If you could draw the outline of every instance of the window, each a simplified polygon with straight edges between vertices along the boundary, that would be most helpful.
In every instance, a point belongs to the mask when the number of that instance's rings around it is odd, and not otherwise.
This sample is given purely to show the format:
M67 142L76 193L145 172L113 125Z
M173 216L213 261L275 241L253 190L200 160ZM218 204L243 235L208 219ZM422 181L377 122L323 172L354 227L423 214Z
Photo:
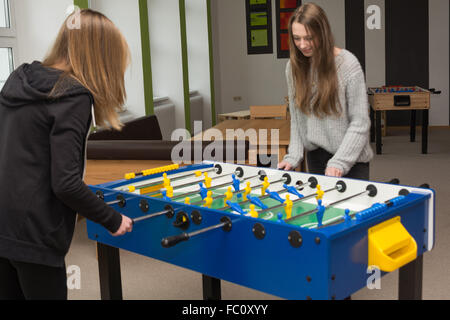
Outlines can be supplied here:
M8 0L0 0L0 28L10 28L9 9L8 10L9 3L8 5Z
M12 55L12 48L0 48L0 90L1 90L9 75L14 69L14 67Z
M14 14L13 1L9 0L0 0L0 91L8 77L15 67L16 44L16 35L14 21Z

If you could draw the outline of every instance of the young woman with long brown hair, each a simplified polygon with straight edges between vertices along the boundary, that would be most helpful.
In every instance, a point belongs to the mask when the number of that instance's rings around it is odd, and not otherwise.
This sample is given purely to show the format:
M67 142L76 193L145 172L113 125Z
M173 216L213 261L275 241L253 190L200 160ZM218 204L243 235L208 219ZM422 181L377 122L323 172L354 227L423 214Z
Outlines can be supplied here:
M100 13L90 10L82 10L72 14L62 26L53 47L43 62L22 65L10 75L0 94L0 299L67 299L65 259L73 236L77 213L104 226L116 237L132 231L132 221L98 199L83 182L86 140L92 124L96 122L106 127L121 128L117 112L122 106L126 97L124 86L124 74L129 63L129 48L123 36L110 20ZM68 22L76 18L80 24L75 28Z
M369 163L373 156L369 140L370 123L368 102L364 74L360 64L355 56L347 50L335 47L333 36L328 19L323 9L312 3L307 3L296 9L289 21L290 55L286 70L291 118L291 139L288 153L278 167L279 169L292 170L303 160L304 151L307 150L307 161L309 172L331 176L369 179Z

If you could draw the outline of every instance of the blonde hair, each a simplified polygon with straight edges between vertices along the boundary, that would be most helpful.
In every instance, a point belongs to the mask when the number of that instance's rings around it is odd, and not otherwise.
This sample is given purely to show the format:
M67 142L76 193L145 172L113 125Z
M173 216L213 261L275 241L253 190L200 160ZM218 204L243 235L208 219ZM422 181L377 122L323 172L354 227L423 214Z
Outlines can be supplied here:
M52 48L43 61L43 66L50 66L58 64L64 64L68 67L49 95L53 97L58 97L66 90L63 79L70 77L76 80L88 90L90 91L94 99L95 117L99 125L120 130L122 126L117 112L121 111L126 98L124 74L130 62L129 47L124 37L119 30L107 17L100 13L89 9L85 9L74 13L68 17L62 26ZM79 25L75 28L68 25L78 13Z
M300 110L306 114L313 114L320 118L331 115L338 115L342 112L338 97L338 80L334 52L334 39L328 19L323 9L313 3L307 3L296 9L290 19L289 24L290 58L291 66L296 85L296 103ZM292 28L294 22L303 24L312 37L314 46L314 55L310 58L304 56L294 43ZM312 87L313 77L312 72L315 72L317 77L317 93L312 98Z

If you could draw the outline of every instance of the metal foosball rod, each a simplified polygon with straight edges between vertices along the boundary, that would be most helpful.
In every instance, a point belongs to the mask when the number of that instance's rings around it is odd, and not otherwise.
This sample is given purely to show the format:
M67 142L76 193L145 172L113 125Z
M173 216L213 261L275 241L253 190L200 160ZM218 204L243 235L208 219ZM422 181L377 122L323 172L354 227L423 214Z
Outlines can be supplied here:
M216 165L210 168L204 170L203 172L209 172L214 171L219 174L222 170L221 166L217 163ZM144 176L149 174L146 174L146 173L154 171L155 169L150 169L149 170L145 170L141 171L143 172L126 174L126 178L128 174L129 175ZM188 173L179 177L185 178L188 177L196 175L199 170L195 169L192 169L185 172L187 172L196 171L193 173ZM174 165L165 167L157 168L156 168L156 170L160 169L163 170L157 173L173 171L175 169L164 171L164 168L170 167L174 167L176 169L180 168L179 167L179 165ZM161 179L159 182L163 182Z
M190 182L178 185L172 186L174 190L179 189L180 189L194 185L199 183L205 181L205 177L204 179ZM214 180L220 179L225 177L234 175L237 173L230 173L228 174L223 175L219 176L210 178L211 183ZM159 194L165 188L161 189L161 190L147 194L148 196Z
M173 217L175 213L174 209L170 206L167 206L165 210L147 215L140 217L132 219L132 223L135 224L135 223L150 219L156 217L160 216L165 215L170 218L171 217Z
M207 173L214 171L214 173L219 174L222 172L222 168L220 165L216 164L215 166L202 171L198 170L197 170L193 173L189 173L175 177L171 178L171 181L176 181L195 176L199 177L206 172ZM151 183L150 184L142 185L135 187L136 190L138 190L156 186L160 185L164 183L164 179L160 180L158 180ZM129 191L125 189L121 191ZM194 170L189 170L192 171ZM142 175L144 174L139 174Z
M345 191L346 187L345 183L342 181L338 181L335 187L328 189L323 191L323 193L328 193L336 190L340 192L341 192ZM293 203L302 202L317 196L318 192L311 194L302 198L297 199L292 201ZM258 215L277 209L284 207L284 204L280 204L260 211L258 211ZM291 219L287 219L286 222Z
M321 228L340 224L344 221L349 220L355 216L364 219L364 216L369 215L369 216L378 210L382 210L383 209L388 208L401 202L409 193L409 190L403 189L399 191L399 196L387 200L382 204L376 204L368 208L358 212L350 213L342 218L343 219L326 224L318 228ZM398 179L394 179L388 183L395 184L399 184ZM419 188L430 188L429 184L422 184Z
M158 173L176 170L179 169L179 164L174 164L157 168L156 168L144 170L140 172L134 172L125 174L125 180L129 180L133 179L137 177L151 175Z
M284 174L281 179L280 179L273 181L267 182L271 184L284 183L289 184L291 179L289 175L288 174ZM233 195L241 194L245 192L245 188L241 190L233 191L232 194ZM226 198L226 195L220 195L212 198L213 200L217 200ZM250 187L252 188L252 189L264 187L264 183L261 183ZM191 204L193 205L198 205L203 203L203 201L204 200L193 203ZM219 210L225 211L231 207L227 206ZM245 201L241 202L240 203L240 204L248 202L246 199ZM270 196L262 196L266 198Z
M189 233L183 233L178 235L167 237L162 239L161 244L164 248L168 248L172 247L181 242L186 241L195 236L214 230L221 228L226 232L230 232L232 227L232 223L231 219L225 216L220 221L222 222L219 224L215 225L199 230Z
M362 216L368 213L370 214L369 210L380 210L380 208L387 208L393 205L398 203L402 200L404 199L404 195L399 195L401 196L395 197L385 201L384 204L378 204L378 205L374 207L374 206L367 208L361 211L350 213L346 211L346 212L345 216L341 217L341 219L327 223L321 225L316 227L318 229L322 229L322 228L340 224L345 221L350 220L354 217L360 215Z
M188 197L199 193L199 191L194 191L190 192L174 196L173 198L172 196L172 200L180 198ZM261 170L258 175L251 176L249 177L243 178L243 179L239 181L242 182L253 179L258 177L260 179L264 177L265 176L265 172ZM220 184L218 185L212 186L209 188L206 189L211 190L212 190L227 186L230 184L229 182L227 183Z
M376 196L377 192L376 186L372 185L368 185L366 189L366 190L363 191L345 198L334 202L329 204L325 207L325 211L328 208L332 207L349 200L366 194L372 197ZM291 218L284 220L286 222L291 222L299 218L312 214L316 213L320 210L317 208L300 214Z
M106 205L111 206L117 204L122 208L125 207L126 204L128 200L133 199L131 198L125 198L123 195L119 194L116 198L117 200L106 202L105 203Z
M200 183L204 181L207 186L211 184L212 180L220 179L224 177L231 176L232 176L234 180L236 176L238 177L242 177L244 173L242 169L243 168L237 168L234 172L216 177L211 178L209 177L205 174L205 178L201 180L191 182L180 185L173 186L172 188L175 189L179 189L194 185ZM157 195L162 193L164 189L163 187L162 189L149 193L142 193L148 196ZM265 174L264 171L260 170L259 175ZM218 186L214 186L214 188L218 188L224 186L222 185L216 185ZM251 179L258 176L256 175L251 177L247 179ZM206 181L209 180L209 182Z
M300 182L302 181L298 181L296 187L292 187L297 191L301 191L300 190L307 186L311 186L309 187L314 188L317 186L317 179L313 177L312 177L305 183ZM274 192L279 194L283 194L288 192L292 192L286 187L282 189ZM271 197L271 193L266 195L260 196L258 198L259 200L263 200ZM251 202L251 199L250 199L239 202L239 205L245 204ZM219 210L227 210L232 208L228 206L227 206ZM282 179L270 183L273 184L280 182L283 182ZM287 180L285 183L288 184ZM260 185L256 186L254 187L260 187L258 186ZM243 192L244 190L240 191Z

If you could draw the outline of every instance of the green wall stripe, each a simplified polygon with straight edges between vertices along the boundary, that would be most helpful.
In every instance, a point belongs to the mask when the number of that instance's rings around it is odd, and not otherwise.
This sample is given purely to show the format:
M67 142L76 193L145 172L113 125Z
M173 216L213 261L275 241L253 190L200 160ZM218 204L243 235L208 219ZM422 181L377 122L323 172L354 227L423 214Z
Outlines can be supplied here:
M78 6L81 9L88 9L89 7L89 0L74 0L74 5Z
M144 83L144 89L145 111L146 115L154 115L154 111L153 88L152 79L151 56L150 41L149 28L148 11L148 7L147 0L139 0L140 26L141 39L142 55L143 79Z
M185 121L185 128L191 133L191 120L190 111L189 80L188 59L187 46L186 23L186 19L185 0L179 0L180 23L181 41L182 64L183 76L184 99Z
M216 124L216 116L215 97L215 93L214 70L214 64L212 34L212 27L211 4L211 0L206 0L207 10L208 35L209 51L210 76L211 104L211 109L212 125L215 126Z

